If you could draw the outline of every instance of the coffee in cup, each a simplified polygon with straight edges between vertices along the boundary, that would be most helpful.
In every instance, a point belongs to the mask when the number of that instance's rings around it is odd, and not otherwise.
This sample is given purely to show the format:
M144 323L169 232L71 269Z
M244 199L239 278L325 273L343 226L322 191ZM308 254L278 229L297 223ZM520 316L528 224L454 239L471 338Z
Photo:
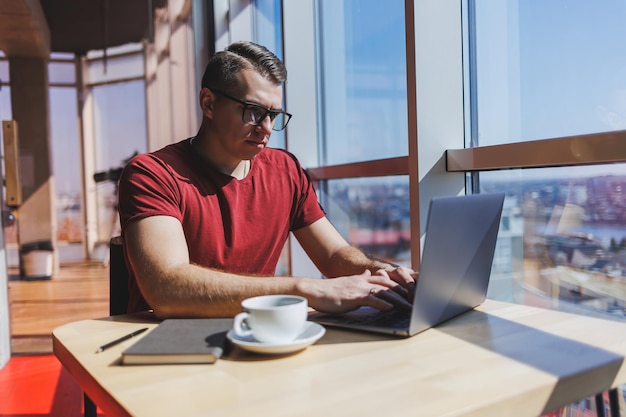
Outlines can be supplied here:
M259 342L279 344L293 342L303 330L307 319L308 309L307 301L304 297L288 295L267 295L245 299L242 303L243 312L236 315L234 319L233 330L236 335L242 337L251 336Z

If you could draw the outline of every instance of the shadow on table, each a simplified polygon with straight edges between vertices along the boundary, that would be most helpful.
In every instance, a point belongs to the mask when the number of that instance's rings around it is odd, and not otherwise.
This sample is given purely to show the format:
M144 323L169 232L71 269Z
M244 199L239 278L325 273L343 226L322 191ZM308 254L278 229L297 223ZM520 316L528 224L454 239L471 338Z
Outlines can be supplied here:
M472 311L436 328L441 332L481 347L557 377L558 381L543 411L548 412L565 405L561 399L565 393L573 387L575 377L583 372L587 374L586 383L588 391L586 395L591 396L609 389L623 362L623 357L606 350L485 313L478 311Z

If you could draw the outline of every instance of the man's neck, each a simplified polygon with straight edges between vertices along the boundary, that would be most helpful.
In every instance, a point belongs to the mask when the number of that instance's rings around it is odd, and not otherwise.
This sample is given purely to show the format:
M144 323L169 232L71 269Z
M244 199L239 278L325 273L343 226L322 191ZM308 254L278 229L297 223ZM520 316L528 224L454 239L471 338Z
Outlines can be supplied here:
M250 170L250 160L242 160L236 167L236 168L229 173L228 170L224 170L220 169L220 171L237 179L240 180L244 179L248 174Z
M217 160L213 157L214 153L208 152L201 140L198 136L197 136L190 139L190 144L193 150L203 159L208 162L219 171L225 174L240 180L246 177L249 173L251 164L250 160L244 160L234 161L231 163L227 163Z

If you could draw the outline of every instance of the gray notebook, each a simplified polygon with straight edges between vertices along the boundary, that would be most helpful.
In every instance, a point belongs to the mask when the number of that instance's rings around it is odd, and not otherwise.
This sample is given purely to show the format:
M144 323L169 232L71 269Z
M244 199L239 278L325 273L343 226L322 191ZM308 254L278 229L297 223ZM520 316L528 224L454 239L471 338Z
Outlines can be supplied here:
M470 310L483 302L486 297L505 194L495 193L448 197L433 198L430 204L420 271L411 310L394 310L383 312L365 306L350 313L338 315L311 313L308 319L325 325L404 336L412 336Z
M134 344L122 352L122 364L127 365L152 364L212 363L216 362L223 353L226 340L226 333L232 327L233 319L167 319L162 322Z

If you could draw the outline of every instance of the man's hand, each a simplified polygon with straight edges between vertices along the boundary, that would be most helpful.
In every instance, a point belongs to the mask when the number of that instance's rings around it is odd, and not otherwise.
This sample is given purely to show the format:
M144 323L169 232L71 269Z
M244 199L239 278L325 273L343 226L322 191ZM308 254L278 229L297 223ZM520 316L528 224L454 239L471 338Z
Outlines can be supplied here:
M363 306L369 306L381 310L389 310L395 307L406 309L411 309L411 304L406 300L407 289L403 287L397 282L393 280L387 272L378 272L372 275L369 270L365 270L363 274L336 278L317 280L306 280L301 287L308 300L311 307L322 312L338 314L348 312Z
M416 283L419 275L416 271L402 266L398 266L390 270L381 269L376 271L375 275L385 275L400 285L393 289L400 294L410 303L413 301Z

